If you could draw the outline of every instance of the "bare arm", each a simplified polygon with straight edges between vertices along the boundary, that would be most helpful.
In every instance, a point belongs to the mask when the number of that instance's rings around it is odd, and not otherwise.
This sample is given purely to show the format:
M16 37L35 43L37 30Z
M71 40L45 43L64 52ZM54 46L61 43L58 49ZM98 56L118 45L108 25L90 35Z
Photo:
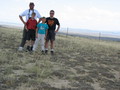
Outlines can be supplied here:
M48 34L48 30L46 30L45 38L45 40Z
M41 22L41 18L40 17L37 23L40 23Z
M58 32L60 28L60 26L59 24L55 32Z
M26 23L23 19L22 16L19 16L20 20L23 22L24 26Z
M36 30L36 38L38 38L38 27Z
M46 36L45 34L46 38L48 34L48 30L46 30Z

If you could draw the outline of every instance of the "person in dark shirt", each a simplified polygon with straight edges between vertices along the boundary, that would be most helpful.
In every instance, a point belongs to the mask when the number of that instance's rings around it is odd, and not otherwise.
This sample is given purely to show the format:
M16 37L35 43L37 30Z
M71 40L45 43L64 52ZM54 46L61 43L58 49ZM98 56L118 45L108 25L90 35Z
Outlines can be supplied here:
M47 23L49 28L48 29L48 33L46 38L45 47L45 52L47 55L48 49L48 43L50 39L51 46L50 44L51 48L51 54L54 54L54 46L55 36L58 31L59 31L60 25L60 24L57 18L54 17L55 12L53 11L55 10L51 10L50 13L50 18L49 16L46 20L46 24ZM56 30L56 24L58 26Z

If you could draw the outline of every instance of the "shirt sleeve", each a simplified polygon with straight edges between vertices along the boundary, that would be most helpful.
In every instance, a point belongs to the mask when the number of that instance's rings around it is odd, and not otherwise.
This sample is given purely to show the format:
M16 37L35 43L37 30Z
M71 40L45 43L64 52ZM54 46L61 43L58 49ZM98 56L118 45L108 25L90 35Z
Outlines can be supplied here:
M26 10L19 15L20 16L26 16L27 14L27 10Z

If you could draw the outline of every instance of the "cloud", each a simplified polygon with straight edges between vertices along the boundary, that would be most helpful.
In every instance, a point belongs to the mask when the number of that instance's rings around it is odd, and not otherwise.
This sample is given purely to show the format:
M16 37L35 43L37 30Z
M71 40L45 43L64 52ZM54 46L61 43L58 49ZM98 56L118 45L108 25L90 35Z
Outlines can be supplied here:
M113 7L114 5L113 4L106 6L104 6L104 7L99 4L94 4L96 5L85 3L85 4L83 3L79 5L78 4L80 3L74 2L75 3L65 1L64 3L57 0L53 0L48 3L45 3L49 1L47 0L11 0L11 2L7 3L4 1L2 1L1 8L2 11L4 7L4 10L2 14L1 12L1 16L0 20L6 21L6 20L14 22L20 22L18 15L23 11L28 8L29 1L30 2L34 2L35 4L35 9L37 9L43 16L47 16L49 15L49 11L50 9L54 9L56 13L55 12L55 17L56 17L60 20L61 26L62 27L78 28L82 28L98 30L120 30L120 11L115 7ZM5 7L9 5L11 5L11 8ZM6 14L7 16L9 12L9 16L6 17ZM115 4L118 2L114 2ZM10 12L14 12L14 14L12 13ZM91 3L93 2L91 1L90 1ZM98 5L100 6L95 6ZM102 0L101 2L103 2ZM14 8L15 7L17 8ZM108 8L105 8L106 7ZM112 11L111 9L112 8Z
M117 29L115 30L120 30L119 23L120 25L120 12L115 12L108 10L106 10L94 7L88 8L73 7L69 6L64 6L62 10L62 13L58 13L61 15L59 15L61 20L65 23L62 23L70 27L85 28L99 30L112 30ZM66 23L68 24L65 24Z

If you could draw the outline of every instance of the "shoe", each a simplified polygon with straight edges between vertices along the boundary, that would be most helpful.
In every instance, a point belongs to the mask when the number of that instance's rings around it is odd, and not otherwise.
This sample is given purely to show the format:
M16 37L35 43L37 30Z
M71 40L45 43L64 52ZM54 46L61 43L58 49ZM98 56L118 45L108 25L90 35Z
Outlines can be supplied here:
M51 55L54 55L54 51L51 51Z
M33 46L31 46L30 49L30 51L33 51Z
M27 51L31 51L31 47L29 46L27 46Z
M45 54L49 53L48 52L48 50L45 50Z
M45 54L43 49L41 52L43 54Z
M23 47L19 47L18 50L18 51L22 51L23 49Z

